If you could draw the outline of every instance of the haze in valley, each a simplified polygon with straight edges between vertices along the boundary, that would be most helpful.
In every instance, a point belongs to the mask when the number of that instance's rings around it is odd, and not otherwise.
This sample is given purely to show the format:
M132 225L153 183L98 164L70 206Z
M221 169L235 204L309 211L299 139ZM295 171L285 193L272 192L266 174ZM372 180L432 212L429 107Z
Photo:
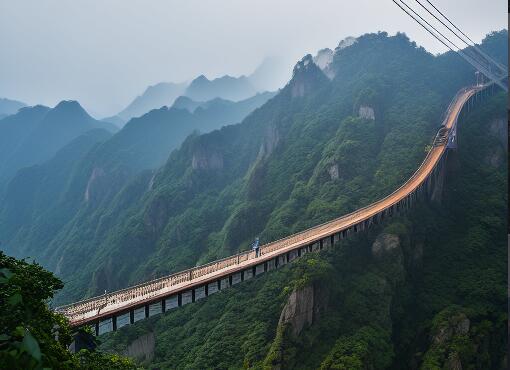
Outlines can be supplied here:
M64 2L55 0L41 1L3 1L0 7L0 96L25 102L30 105L41 104L53 107L63 99L76 99L96 118L117 114L149 86L165 81L178 82L190 81L202 73L212 79L226 74L237 76L251 73L269 56L275 64L274 86L281 86L288 80L293 65L307 52L314 54L318 50L325 47L334 48L342 38L383 30L392 33L404 29L410 38L434 53L444 51L441 45L400 11L390 0L379 1L369 0L350 1L324 0L311 2L299 0L219 1L198 1L153 0L149 2L114 0L106 2L98 0ZM436 0L436 4L454 19L478 43L488 31L506 27L506 1L467 0L462 2L451 0ZM472 22L472 14L476 14L476 22Z

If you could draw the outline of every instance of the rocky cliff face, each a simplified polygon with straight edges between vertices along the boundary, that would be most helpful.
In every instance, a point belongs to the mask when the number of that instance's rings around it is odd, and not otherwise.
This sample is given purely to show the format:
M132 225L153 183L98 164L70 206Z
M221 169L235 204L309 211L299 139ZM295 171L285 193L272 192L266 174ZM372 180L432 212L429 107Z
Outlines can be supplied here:
M199 149L193 153L192 160L192 168L196 170L197 169L206 170L223 169L223 158L222 154L216 151L201 149Z
M281 313L279 321L279 326L289 325L290 331L294 336L298 336L304 328L311 325L316 321L320 314L327 306L327 292L312 284L304 287L294 289L290 295Z
M95 167L92 172L87 183L86 189L84 195L84 199L86 202L90 201L93 193L93 188L94 186L97 182L99 178L104 176L105 174L104 170L101 168Z
M267 159L273 152L277 146L280 140L279 134L277 128L271 125L266 131L264 138L264 140L261 145L258 156L258 159Z
M318 51L317 55L313 58L314 63L320 68L329 79L333 79L334 77L334 72L330 67L331 64L333 60L334 53L331 49L327 48Z
M396 235L383 233L378 236L372 245L372 255L376 258L380 258L386 255L390 255L401 256L400 238Z
M364 105L362 105L359 107L358 114L359 117L364 119L375 120L375 113L374 108Z
M328 79L319 67L314 63L313 58L309 53L300 61L295 65L293 72L293 77L289 84L292 98L301 97L318 88L323 83L327 82Z
M330 176L331 180L337 180L339 177L340 172L339 171L339 167L337 163L334 163L328 168L328 172Z
M308 286L293 291L289 297L280 317L279 324L281 325L290 324L291 332L296 336L300 334L303 328L312 324L313 323L314 309L314 291L313 286Z
M151 361L154 356L155 342L155 334L151 332L141 336L129 344L129 345L123 354L129 357L135 358L139 361Z

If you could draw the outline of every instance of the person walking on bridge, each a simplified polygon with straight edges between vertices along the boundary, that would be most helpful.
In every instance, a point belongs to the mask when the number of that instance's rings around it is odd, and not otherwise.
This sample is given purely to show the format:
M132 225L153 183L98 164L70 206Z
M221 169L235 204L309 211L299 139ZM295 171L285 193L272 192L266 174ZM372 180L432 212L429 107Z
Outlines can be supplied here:
M259 238L258 237L254 239L256 240L252 243L252 250L254 250L256 254L256 257L260 256L259 255L259 249L260 251L259 244Z

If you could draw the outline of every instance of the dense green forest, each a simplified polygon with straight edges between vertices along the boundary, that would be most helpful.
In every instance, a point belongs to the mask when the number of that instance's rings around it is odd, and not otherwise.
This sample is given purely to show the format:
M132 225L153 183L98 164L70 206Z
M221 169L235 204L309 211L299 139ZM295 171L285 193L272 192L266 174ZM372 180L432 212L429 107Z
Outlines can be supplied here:
M204 135L192 135L169 158L165 165L154 173L144 172L124 184L120 191L103 202L85 202L43 249L42 262L62 277L66 283L60 302L95 294L166 274L221 257L246 248L257 235L264 242L301 230L363 206L392 191L416 169L440 123L442 113L456 91L474 80L472 69L458 56L449 53L435 57L415 45L403 34L391 36L381 33L362 36L353 46L337 50L331 67L337 72L331 82L308 56L296 65L293 78L281 92L247 117L241 124L228 126ZM506 31L489 36L489 40L498 39L500 48L506 48ZM372 108L375 120L359 114L361 107ZM100 186L107 193L117 178ZM74 190L82 196L86 189L82 186Z
M112 354L91 350L83 349L76 353L71 353L68 349L72 342L75 334L69 326L66 318L49 309L47 302L57 290L63 287L62 282L51 273L35 263L30 263L7 256L0 250L0 309L2 313L0 317L0 362L2 369L18 369L28 370L53 369L72 370L76 369L91 370L111 369L116 370L129 370L138 368L131 359Z
M153 352L139 354L141 363L149 368L204 369L248 368L320 369L456 369L459 364L466 369L506 369L506 206L506 95L501 93L461 118L459 126L459 149L449 154L442 202L420 201L416 207L363 234L352 237L333 249L305 257L290 265L193 304L109 334L103 349L122 352L135 340L149 336L156 337ZM286 322L280 318L290 294L297 291L302 303L311 300L312 320L300 324L297 318Z
M239 102L216 99L206 102L191 102L197 105L191 111L184 107L155 109L138 118L132 119L116 135L109 135L105 130L101 133L91 125L88 131L79 135L82 116L90 117L81 109L67 109L65 113L55 114L67 106L63 103L53 109L40 106L28 108L15 115L0 121L0 168L18 165L21 160L14 154L21 150L28 150L24 144L25 136L34 137L33 131L42 131L41 127L66 125L72 128L78 126L73 132L75 137L64 145L64 140L59 140L57 145L46 139L47 134L35 136L42 139L42 143L56 152L51 159L32 166L21 168L5 185L5 192L0 179L0 235L6 251L18 257L31 257L45 263L45 255L53 250L49 246L69 220L78 215L85 214L89 217L102 217L111 206L112 200L128 182L142 172L150 176L151 171L163 164L171 151L177 147L193 131L208 132L224 125L239 122L253 110L266 102L274 93L265 92ZM36 148L32 148L39 160L45 159ZM10 160L10 156L14 156L17 160Z
M345 214L387 195L405 181L421 163L441 122L443 112L458 89L474 83L474 70L454 52L434 56L398 32L394 37L382 32L360 36L351 46L336 48L327 76L308 55L296 64L289 84L242 121L205 134L190 134L159 169L125 167L143 162L154 138L161 139L154 126L163 126L173 109L152 110L152 127L141 117L110 138L96 134L64 148L39 168L17 173L50 182L65 166L63 180L52 185L59 201L50 205L41 188L31 185L24 189L10 184L19 201L31 201L25 209L7 200L0 211L0 229L9 233L1 249L35 258L66 283L52 301L55 305L110 291L248 249L255 236L265 243ZM168 314L130 326L106 338L103 349L138 357L143 366L155 368L298 368L307 369L452 368L460 362L464 368L501 368L506 340L505 281L506 241L496 236L503 235L506 215L505 140L506 95L500 94L463 119L459 131L459 150L450 154L446 186L441 204L421 204L410 212L350 240L333 250L307 257L287 267ZM508 31L490 33L480 47L506 64ZM303 303L312 313L305 321L293 318L291 301ZM109 144L141 135L148 140L127 140L125 146ZM180 110L179 115L190 116L191 112Z

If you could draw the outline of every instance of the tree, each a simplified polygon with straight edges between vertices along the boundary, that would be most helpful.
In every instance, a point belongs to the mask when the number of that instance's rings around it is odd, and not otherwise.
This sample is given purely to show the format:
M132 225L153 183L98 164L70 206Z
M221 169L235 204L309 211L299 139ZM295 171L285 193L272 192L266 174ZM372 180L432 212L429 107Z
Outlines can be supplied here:
M66 318L62 315L54 312L48 307L47 302L55 292L63 287L63 283L59 279L36 263L30 263L7 256L0 250L0 313L0 363L7 369L44 369L48 368L57 369L132 369L137 368L131 360L108 354L83 350L76 354L69 353L68 348L73 338L72 331Z

